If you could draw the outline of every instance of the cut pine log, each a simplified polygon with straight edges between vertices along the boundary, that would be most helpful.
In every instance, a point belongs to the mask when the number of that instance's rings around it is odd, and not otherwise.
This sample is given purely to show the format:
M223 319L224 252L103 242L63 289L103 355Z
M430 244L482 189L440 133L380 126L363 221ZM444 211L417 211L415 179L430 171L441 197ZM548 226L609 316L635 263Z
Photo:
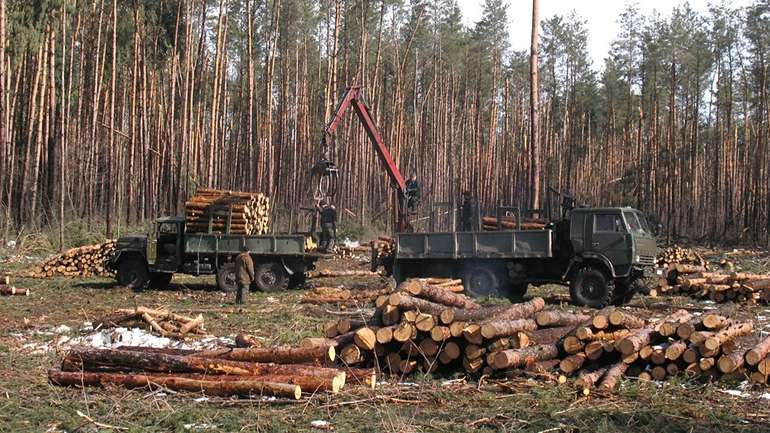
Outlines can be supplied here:
M402 310L416 310L423 313L439 316L447 308L446 306L411 296L411 295L401 292L392 293L388 298L388 304L391 306L400 308Z
M623 311L616 309L611 312L608 316L609 323L616 327L622 327L628 329L637 329L641 328L645 326L645 321L641 319Z
M571 325L554 328L547 328L539 329L527 333L531 344L538 345L556 343L570 333L575 327Z
M539 327L552 327L575 326L580 324L590 319L588 315L563 312L553 310L551 311L543 311L539 312L535 315L535 319Z
M583 395L588 396L590 393L591 388L593 388L596 383L605 375L608 369L605 367L592 371L582 370L575 382L575 386L581 389Z
M226 349L202 351L195 353L196 357L225 359L236 361L285 364L295 364L310 363L318 365L327 365L331 363L335 360L336 354L335 348L331 346L321 347L300 348L294 347L264 348L244 348Z
M176 391L203 392L208 395L225 396L249 396L270 395L300 399L302 390L300 386L286 383L276 383L257 380L251 380L246 377L240 380L202 380L176 376L148 374L93 373L89 372L66 372L50 370L48 374L50 381L54 384L64 386L102 386L106 384L111 384L131 388L143 388L156 389L164 387Z
M361 348L369 351L373 350L377 341L376 335L375 331L368 327L364 327L356 330L354 335L353 340L356 345Z
M29 296L30 294L29 289L23 289L17 288L13 286L2 285L0 288L0 295L5 296Z
M587 358L585 353L579 353L577 354L568 356L561 360L559 366L560 370L566 374L570 375L581 368L585 362Z
M705 340L703 343L704 347L708 350L713 351L717 350L722 344L731 339L747 335L753 331L753 322L745 322L728 326L728 327L721 330Z
M448 325L455 321L468 322L483 322L505 311L506 307L488 307L469 310L468 309L446 308L440 312L440 319L443 324Z
M514 367L520 367L532 362L542 361L556 358L559 353L558 347L555 343L550 345L541 345L520 349L511 349L499 352L495 355L493 368L498 369L502 369Z
M533 331L537 329L537 325L534 320L526 319L519 319L517 320L497 320L487 322L481 325L481 329L480 331L483 338L490 339L515 335L520 332Z
M770 335L763 340L745 353L745 359L746 363L752 366L756 366L759 362L768 357L768 355L770 352Z
M601 382L599 385L600 388L607 390L612 390L616 388L619 380L627 370L630 365L624 362L619 362L614 365L608 369Z
M464 295L455 293L440 287L430 285L419 280L410 280L399 285L399 290L407 292L413 296L421 298L440 304L451 307L471 309L481 308L476 302Z
M511 321L524 319L532 317L534 315L545 307L545 302L543 298L537 297L529 301L519 304L515 304L501 312L495 314L485 321L487 322L500 321Z
M261 375L295 375L329 377L333 377L341 373L336 369L313 366L291 364L287 365L224 360L191 356L168 355L160 353L144 353L118 349L98 349L82 347L74 347L66 354L66 358L86 368L105 366L164 373L193 373L250 376Z

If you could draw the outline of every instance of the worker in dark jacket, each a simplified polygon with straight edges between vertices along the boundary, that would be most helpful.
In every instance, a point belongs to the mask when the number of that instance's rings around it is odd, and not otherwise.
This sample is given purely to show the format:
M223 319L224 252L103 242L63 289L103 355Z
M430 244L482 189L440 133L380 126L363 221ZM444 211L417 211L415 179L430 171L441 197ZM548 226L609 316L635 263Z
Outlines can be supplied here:
M470 191L465 190L462 195L463 199L462 204L460 208L460 219L461 231L466 232L473 231L473 218L475 207Z
M243 304L251 284L255 279L254 264L250 254L250 249L244 245L241 253L235 258L235 270L238 288L237 290L235 304Z
M321 241L319 246L322 251L327 253L331 253L336 242L336 235L337 213L335 206L325 200L319 209L320 215L320 220L322 232L321 235Z
M406 189L405 193L407 201L407 208L411 214L416 214L420 198L420 187L418 182L416 173L414 173L406 183Z

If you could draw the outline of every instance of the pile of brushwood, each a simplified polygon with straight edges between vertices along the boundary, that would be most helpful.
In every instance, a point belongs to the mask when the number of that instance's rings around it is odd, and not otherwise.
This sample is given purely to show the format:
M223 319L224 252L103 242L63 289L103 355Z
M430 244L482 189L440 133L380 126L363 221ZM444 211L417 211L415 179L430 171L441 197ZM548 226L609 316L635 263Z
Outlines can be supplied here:
M753 323L737 321L718 315L696 316L683 309L663 318L642 319L623 309L610 307L592 315L546 310L543 299L535 298L525 303L508 306L482 306L465 296L416 279L401 284L396 292L377 298L374 315L356 320L344 319L327 324L325 336L307 344L335 345L342 363L359 367L376 367L393 375L404 376L416 371L443 373L465 372L469 374L505 377L531 373L562 381L574 376L576 385L587 394L594 385L610 390L614 389L622 375L660 380L680 374L717 376L728 375L746 375L756 382L766 383L770 362L767 357L770 350L770 338L761 341L754 333Z
M721 263L717 266L711 265L699 255L692 250L675 246L664 249L659 256L658 265L664 268L666 274L658 283L657 294L681 294L700 299L708 299L717 303L731 302L746 303L770 303L770 275L766 275L740 272L734 272L732 263L727 270L723 269L726 263Z
M200 314L195 318L175 313L165 308L151 308L139 306L132 309L125 309L119 310L97 321L93 324L94 328L109 328L119 326L128 326L137 322L142 322L149 326L152 331L164 337L184 338L189 335L194 334L206 335L203 316Z

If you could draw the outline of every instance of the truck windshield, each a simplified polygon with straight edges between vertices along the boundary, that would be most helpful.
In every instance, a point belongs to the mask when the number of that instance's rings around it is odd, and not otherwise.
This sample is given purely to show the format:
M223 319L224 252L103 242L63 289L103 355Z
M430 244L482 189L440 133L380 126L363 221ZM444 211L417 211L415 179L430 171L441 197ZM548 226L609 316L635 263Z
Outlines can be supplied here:
M647 233L647 230L645 228L646 222L643 224L639 219L635 212L623 212L625 218L628 224L631 233Z
M652 233L652 232L648 223L645 217L640 213L636 213L636 215L641 225L644 232L649 233L647 234Z

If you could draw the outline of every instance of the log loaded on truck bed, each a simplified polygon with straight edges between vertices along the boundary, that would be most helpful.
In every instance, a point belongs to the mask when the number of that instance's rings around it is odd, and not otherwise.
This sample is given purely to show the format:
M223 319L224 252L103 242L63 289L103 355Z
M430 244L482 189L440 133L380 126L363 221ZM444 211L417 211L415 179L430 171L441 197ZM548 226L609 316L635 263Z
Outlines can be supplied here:
M159 288L167 286L175 272L197 276L215 274L218 287L224 291L234 291L236 287L234 260L244 245L248 246L255 264L255 286L261 291L277 291L300 285L305 281L305 271L314 269L314 263L324 255L305 252L305 235L263 235L255 236L220 233L186 233L185 217L165 217L157 220L155 232L150 235L137 235L118 238L115 255L107 265L117 272L118 284L138 290L148 287Z
M499 296L520 300L529 285L556 284L569 285L571 298L575 304L601 308L610 303L621 304L629 301L635 291L635 282L654 266L657 249L655 240L642 213L632 208L577 208L567 211L561 220L548 224L543 230L508 230L488 232L397 233L392 271L397 283L412 277L461 277L468 293L475 296Z

